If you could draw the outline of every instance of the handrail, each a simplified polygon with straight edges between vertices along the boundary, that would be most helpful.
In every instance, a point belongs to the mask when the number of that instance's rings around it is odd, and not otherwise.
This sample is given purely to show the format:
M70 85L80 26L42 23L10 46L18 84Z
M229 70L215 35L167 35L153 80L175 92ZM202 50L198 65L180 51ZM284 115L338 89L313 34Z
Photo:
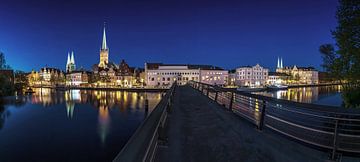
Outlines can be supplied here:
M214 87L216 91L232 92L237 93L237 94L253 98L260 99L258 100L273 101L282 104L290 104L293 106L310 109L311 110L323 111L328 112L336 113L340 113L343 115L349 114L350 115L359 115L360 117L360 110L356 109L348 109L336 106L324 105L320 105L308 103L303 103L291 101L284 99L279 99L271 97L260 95L250 93L246 92L238 91L234 89L228 89L213 85L205 83L202 83L201 84ZM195 83L200 83L200 82L193 81L189 81Z
M198 90L203 94L226 108L257 126L257 128L261 130L265 127L284 135L294 139L331 152L331 159L335 159L339 152L351 155L359 155L360 151L360 111L330 106L302 103L249 93L247 92L242 92L232 89L228 89L217 86L199 82L191 81L189 83L193 88Z
M142 123L126 144L112 162L135 161L151 161L154 157L158 142L163 136L162 130L164 129L168 111L169 111L175 90L176 86L176 81L166 93L158 104L146 119Z

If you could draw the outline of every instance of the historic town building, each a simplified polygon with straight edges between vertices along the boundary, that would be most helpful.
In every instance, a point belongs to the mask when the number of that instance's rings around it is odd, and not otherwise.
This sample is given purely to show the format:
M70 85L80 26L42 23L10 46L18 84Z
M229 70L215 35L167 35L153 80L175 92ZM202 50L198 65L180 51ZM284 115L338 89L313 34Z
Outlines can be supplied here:
M318 76L318 72L315 68L311 67L299 67L295 65L292 67L287 67L289 66L284 67L282 64L282 58L280 63L280 65L278 60L278 65L276 71L276 72L280 73L284 73L288 75L290 75L288 82L288 84L318 84L319 82Z
M91 72L90 72L83 70L75 70L77 71L73 71L66 74L66 85L69 86L75 87L82 86L87 86L89 82L89 77L91 76Z
M215 85L215 84L220 85L225 85L227 82L228 72L220 68L209 65L194 65L174 64L152 63L145 63L145 82L148 87L167 87L172 85L176 80L178 85L183 85L190 81L195 81L202 82Z
M269 69L263 67L258 64L254 66L247 66L241 67L236 69L236 74L235 83L238 87L239 86L260 87L265 85L268 78L268 75Z
M228 77L229 77L228 71L218 67L210 66L204 66L200 68L200 82L213 85L226 86L228 81Z
M39 70L39 72L33 70L27 77L28 77L29 82L30 86L55 86L64 85L65 81L65 77L64 72L58 69L54 68L44 67Z
M118 64L109 61L109 49L107 45L106 34L105 27L103 31L102 45L100 51L100 59L98 64L93 65L92 69L94 73L94 77L93 77L95 81L93 84L96 86L105 87L117 87L130 88L136 86L136 87L141 86L143 86L140 76L140 71L135 68L131 67L123 60Z
M283 73L273 72L269 72L267 81L266 82L267 85L286 85L290 78L290 75Z

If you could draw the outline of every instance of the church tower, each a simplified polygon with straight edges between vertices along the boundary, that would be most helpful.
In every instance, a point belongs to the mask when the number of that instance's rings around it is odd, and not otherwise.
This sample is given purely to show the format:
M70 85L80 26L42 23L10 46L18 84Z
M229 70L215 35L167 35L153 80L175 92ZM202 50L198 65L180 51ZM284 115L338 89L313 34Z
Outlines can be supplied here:
M103 35L102 46L100 50L100 61L98 67L105 68L108 63L109 50L107 45L106 38L105 26L104 25Z
M69 51L68 53L66 68L66 72L71 72L75 70L76 68L74 56L74 53L72 50L71 57Z

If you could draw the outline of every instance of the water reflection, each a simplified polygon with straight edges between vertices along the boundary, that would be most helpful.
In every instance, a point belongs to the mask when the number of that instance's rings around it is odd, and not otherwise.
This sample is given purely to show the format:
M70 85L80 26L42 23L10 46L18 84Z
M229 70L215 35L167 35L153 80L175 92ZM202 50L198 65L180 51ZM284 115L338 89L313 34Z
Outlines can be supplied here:
M65 102L66 108L66 114L69 119L74 118L74 111L76 107L76 104L84 104L89 103L98 109L98 130L101 141L105 144L106 136L110 130L110 126L111 120L109 113L109 109L114 109L112 108L118 107L121 112L124 112L129 109L135 109L139 110L139 108L144 106L146 97L149 101L149 107L154 107L161 99L161 93L147 93L145 92L141 93L122 91L104 91L82 90L78 90L58 91L50 89L42 88L38 88L40 89L35 89L35 93L30 96L32 104L41 104L45 107L47 107ZM147 114L146 112L145 118Z
M0 161L26 161L26 159L33 159L43 161L43 159L51 160L54 155L58 155L58 161L111 161L125 143L140 124L160 101L162 96L160 92L153 93L147 92L107 91L78 90L58 91L52 89L41 88L34 89L35 93L28 96L16 96L7 98L0 100ZM74 153L79 150L90 154L85 158ZM145 99L148 99L149 109L145 111ZM19 148L18 141L23 141L20 147L22 151L18 151ZM35 145L34 141L47 141L48 142L42 142ZM27 154L23 157L16 156L19 154ZM63 149L64 145L70 146ZM61 156L65 154L70 156Z
M341 90L341 86L337 85L335 86L328 86L312 87L290 88L286 90L269 91L263 92L256 92L254 93L272 97L279 99L284 99L297 102L308 103L317 103L324 104L328 105L341 106L341 104L342 100L340 96ZM330 98L336 100L338 100L333 102L326 101Z

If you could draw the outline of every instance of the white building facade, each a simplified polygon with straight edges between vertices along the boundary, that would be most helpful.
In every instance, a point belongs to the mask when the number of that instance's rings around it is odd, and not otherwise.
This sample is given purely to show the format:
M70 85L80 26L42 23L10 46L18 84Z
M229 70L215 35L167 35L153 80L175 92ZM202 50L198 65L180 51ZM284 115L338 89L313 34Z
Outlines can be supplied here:
M73 71L71 72L66 74L66 85L69 86L75 86L75 87L88 84L90 72L82 71Z
M166 87L171 86L173 82L177 81L177 84L181 85L185 85L189 81L194 81L201 82L214 85L226 85L228 76L228 71L221 69L221 68L208 65L189 65L173 64L151 63L145 63L145 80L146 86L151 87Z
M152 63L145 63L145 75L146 73L145 80L146 86L151 87L166 87L171 86L176 80L178 85L183 85L187 83L187 82L191 80L195 81L199 81L199 79L200 69L189 69L188 66L184 65L171 65Z
M228 72L227 70L219 69L200 69L200 82L208 84L215 85L223 86L227 85L228 79Z
M269 69L263 67L258 64L257 65L250 67L252 66L248 66L237 68L236 71L236 75L235 84L238 86L258 87L264 86L265 85L268 78L268 75Z

